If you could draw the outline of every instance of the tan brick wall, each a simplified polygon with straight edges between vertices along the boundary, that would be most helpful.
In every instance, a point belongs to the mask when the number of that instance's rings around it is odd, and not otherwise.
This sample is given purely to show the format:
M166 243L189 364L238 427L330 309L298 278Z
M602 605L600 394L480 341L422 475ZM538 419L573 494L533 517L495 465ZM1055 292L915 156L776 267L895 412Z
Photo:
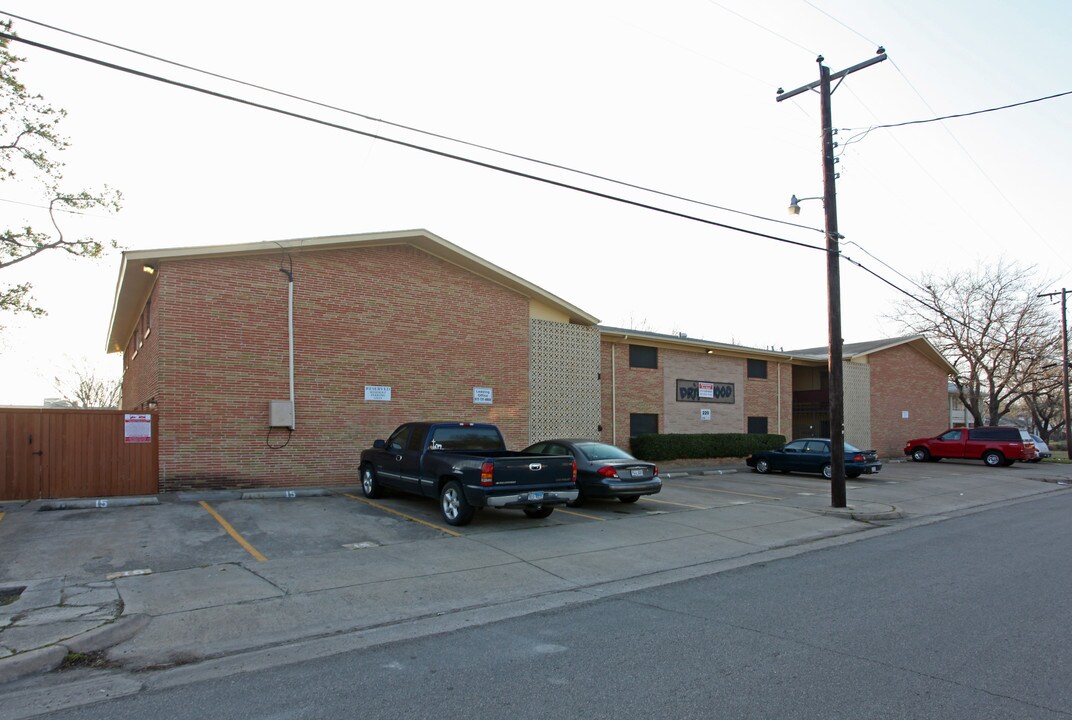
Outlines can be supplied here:
M745 361L744 400L744 427L738 432L747 432L747 417L768 417L768 433L784 435L789 440L792 436L792 405L793 375L792 366L787 363L779 363L768 361L768 374L767 379L747 378L747 362Z
M653 413L659 415L659 431L664 433L665 411L663 396L663 350L659 349L659 367L655 369L629 367L629 343L612 343L603 341L601 345L602 440L613 443L625 449L629 450L630 413Z
M273 255L181 260L162 263L153 310L160 315L152 334L159 343L159 383L161 488L291 486L356 483L358 452L408 420L461 420L493 422L501 427L511 449L523 447L528 441L529 375L529 302L524 297L413 248L396 246ZM268 401L288 398L287 278L278 270L292 263L295 280L294 299L296 430L289 439L286 429L268 429ZM364 385L391 385L391 402L364 401ZM473 405L472 387L492 387L494 405ZM131 387L142 386L138 355L128 372Z
M873 449L871 425L871 382L870 367L867 363L847 362L843 364L844 416L845 441L861 449Z
M947 376L944 369L936 365L911 347L902 345L870 355L872 399L871 405L873 446L882 456L893 457L902 455L904 442L908 439L938 434L948 426L948 407ZM908 419L902 417L902 411L908 411Z
M663 432L670 433L740 433L745 431L743 392L744 388L745 360L697 352L673 350L660 350L660 364L664 367L665 421ZM734 384L734 403L713 403L677 401L677 379ZM711 409L711 421L701 421L700 409Z

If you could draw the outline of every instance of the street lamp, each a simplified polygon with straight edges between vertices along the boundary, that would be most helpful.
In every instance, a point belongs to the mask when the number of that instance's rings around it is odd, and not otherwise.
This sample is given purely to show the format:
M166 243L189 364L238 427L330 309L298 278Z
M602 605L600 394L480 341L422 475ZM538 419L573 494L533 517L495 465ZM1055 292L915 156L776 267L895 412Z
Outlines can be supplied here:
M807 200L822 199L821 196L808 197L799 199L794 195L792 195L790 204L788 208L789 215L799 215L800 211L799 203Z

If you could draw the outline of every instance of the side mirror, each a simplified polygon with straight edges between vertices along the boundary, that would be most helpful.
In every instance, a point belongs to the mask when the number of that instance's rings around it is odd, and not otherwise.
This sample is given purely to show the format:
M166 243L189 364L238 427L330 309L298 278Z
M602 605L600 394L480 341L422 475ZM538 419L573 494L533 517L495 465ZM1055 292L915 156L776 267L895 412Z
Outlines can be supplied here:
M379 449L381 450L386 448L386 442L382 439L378 439L374 441L373 446L374 449Z

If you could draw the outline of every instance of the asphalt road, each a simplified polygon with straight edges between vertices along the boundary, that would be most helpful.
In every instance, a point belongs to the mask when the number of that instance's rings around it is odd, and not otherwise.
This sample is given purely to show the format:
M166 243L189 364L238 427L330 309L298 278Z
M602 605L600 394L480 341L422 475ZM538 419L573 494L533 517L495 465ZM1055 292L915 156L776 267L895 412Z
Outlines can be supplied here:
M214 718L513 718L972 718L1065 718L1072 713L1072 687L1068 680L1072 646L1066 611L1072 592L1070 562L1072 496L1061 493L768 563L560 610L291 665L140 694L51 714L57 718Z

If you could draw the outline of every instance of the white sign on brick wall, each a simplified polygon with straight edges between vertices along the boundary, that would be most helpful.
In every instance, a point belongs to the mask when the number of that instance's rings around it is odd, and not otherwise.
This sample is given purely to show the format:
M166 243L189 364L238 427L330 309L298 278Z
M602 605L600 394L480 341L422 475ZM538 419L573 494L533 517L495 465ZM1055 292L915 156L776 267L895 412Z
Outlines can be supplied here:
M473 403L476 404L489 405L493 404L493 388L485 388L473 387Z
M700 410L700 417L701 421L710 421L712 418L712 414L711 409L705 408Z
M384 386L366 385L364 399L367 401L390 401L392 388L391 386Z

